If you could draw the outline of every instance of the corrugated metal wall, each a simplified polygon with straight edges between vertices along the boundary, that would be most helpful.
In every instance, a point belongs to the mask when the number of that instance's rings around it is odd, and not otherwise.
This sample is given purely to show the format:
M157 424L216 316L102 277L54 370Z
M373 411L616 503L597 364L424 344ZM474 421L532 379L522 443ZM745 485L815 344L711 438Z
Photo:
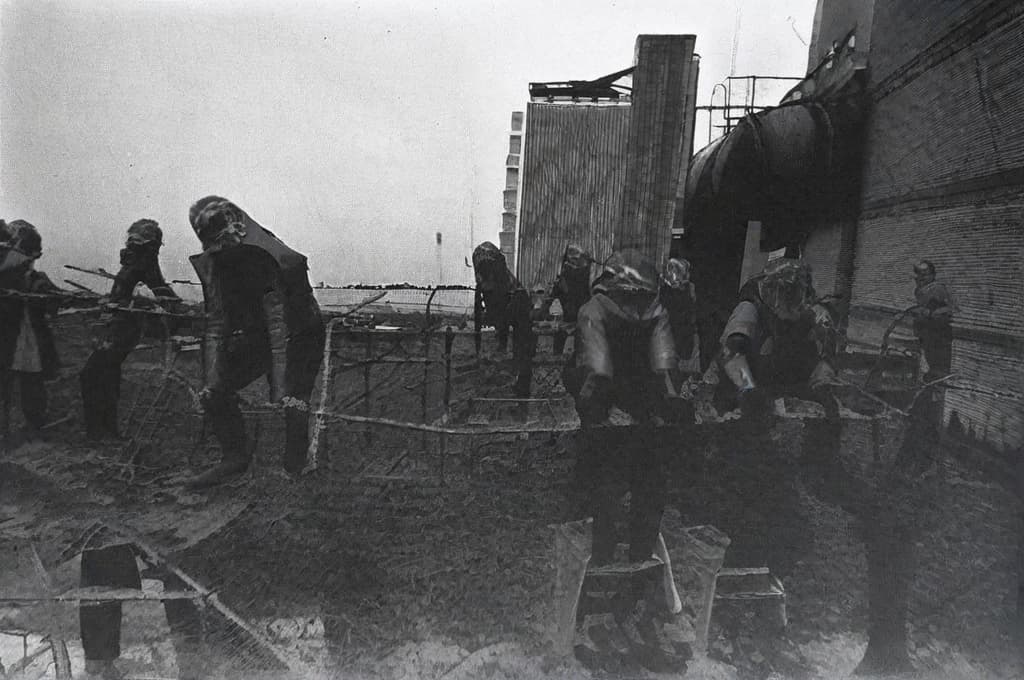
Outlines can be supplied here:
M903 308L913 303L912 263L923 257L936 262L939 279L949 283L962 309L955 322L953 372L977 391L949 390L946 400L947 415L956 412L961 421L999 446L1018 447L1024 439L1022 353L1024 334L1024 83L1018 74L1024 71L1024 4L1007 0L966 2L901 0L877 0L871 50L873 108L866 141L862 211L857 231L853 306ZM858 321L855 313L850 335L881 332Z
M527 112L522 175L517 276L530 288L549 286L556 276L562 253L568 243L577 242L599 259L610 255L620 211L625 175L625 157L631 107L624 105L614 106L530 103Z

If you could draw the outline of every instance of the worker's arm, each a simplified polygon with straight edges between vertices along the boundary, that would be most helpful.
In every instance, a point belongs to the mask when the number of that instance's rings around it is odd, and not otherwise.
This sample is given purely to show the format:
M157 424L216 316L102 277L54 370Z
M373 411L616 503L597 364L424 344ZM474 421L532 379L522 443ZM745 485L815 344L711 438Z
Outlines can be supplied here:
M229 332L228 326L219 286L212 286L208 288L204 287L206 319L206 326L202 343L204 375L204 392L221 391L225 388L227 361L227 343Z
M480 356L482 341L483 305L483 299L481 291L477 290L474 293L474 341L476 357Z
M167 311L175 312L179 311L180 298L177 294L166 282L158 263L154 263L147 267L143 273L142 281L152 292L157 299Z
M261 301L264 320L268 333L271 355L271 365L269 375L270 399L273 404L282 400L286 393L287 348L288 338L288 331L286 322L284 296L279 290L273 289L264 294Z
M756 387L747 357L753 350L754 338L756 337L759 318L757 307L749 301L743 301L737 305L727 323L721 339L722 346L720 362L726 375L737 389L741 392L752 390Z
M930 310L930 318L945 322L950 322L957 308L954 300L948 289L941 283L936 285L937 288L935 297L939 305Z
M611 406L611 389L614 372L610 344L608 340L606 320L599 299L594 298L581 308L578 317L576 331L578 377L580 386L576 398L576 407L582 424L587 425L595 424L605 419Z
M649 350L650 369L659 377L659 388L663 390L663 396L676 396L677 392L675 384L677 379L678 359L676 344L668 314L663 310L656 320L651 336Z
M42 307L46 313L53 315L57 313L61 306L61 299L55 295L64 292L52 282L52 280L43 272L33 270L28 273L27 280L27 289L29 293L46 294L51 294L56 296L40 302L30 302L30 305L38 305Z
M737 391L737 402L744 415L760 421L769 410L766 393L755 381L748 358L755 350L755 341L759 319L757 307L749 301L743 301L738 304L726 325L721 341L722 347L719 361L723 371Z

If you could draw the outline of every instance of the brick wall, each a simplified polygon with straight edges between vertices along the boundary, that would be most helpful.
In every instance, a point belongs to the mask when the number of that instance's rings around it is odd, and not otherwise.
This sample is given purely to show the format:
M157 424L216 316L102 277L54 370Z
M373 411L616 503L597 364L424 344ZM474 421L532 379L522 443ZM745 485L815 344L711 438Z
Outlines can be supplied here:
M841 224L837 222L822 225L811 232L804 246L802 255L804 260L812 267L813 281L816 292L821 295L838 291L838 274L842 232Z
M869 67L873 106L866 135L861 214L857 230L852 305L903 308L912 303L911 265L918 258L932 259L958 299L960 311L955 322L954 371L966 387L995 392L949 391L946 402L947 416L955 410L962 422L1006 449L1019 446L1024 435L1020 349L1024 344L1024 159L1024 81L1017 75L1024 66L1024 3L1005 0L967 2L899 0L876 1ZM857 318L854 314L850 331L860 333Z

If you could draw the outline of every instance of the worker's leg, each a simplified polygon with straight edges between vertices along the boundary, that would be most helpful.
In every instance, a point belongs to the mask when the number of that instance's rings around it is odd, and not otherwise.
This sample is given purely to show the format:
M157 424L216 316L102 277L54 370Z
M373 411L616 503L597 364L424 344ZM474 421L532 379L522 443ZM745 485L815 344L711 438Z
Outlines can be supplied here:
M912 545L905 531L893 523L874 518L864 519L866 556L868 567L868 646L861 661L855 670L855 674L866 675L903 672L912 669L907 647L907 621L909 586L912 574Z
M631 457L630 550L630 562L638 562L650 559L656 545L666 501L667 481L664 462L665 448L660 441L667 436L664 432L653 431L637 426L637 434L627 454Z
M27 372L20 372L21 402L22 411L29 427L33 431L40 431L47 422L48 408L48 401L46 388L42 372L31 373Z
M624 470L622 465L616 465L617 446L615 433L609 428L594 428L584 427L577 434L577 461L576 476L585 500L585 512L593 517L593 542L591 562L596 565L610 564L614 559L615 549L618 541L615 526L619 498L622 493L620 481Z
M286 431L286 443L282 458L282 464L285 470L294 474L301 472L305 464L309 445L309 415L312 392L321 364L324 339L324 329L322 325L289 342L287 360L286 392L290 399L285 411Z
M117 417L121 378L121 365L126 355L125 351L112 347L96 349L90 356L80 375L80 382L86 432L89 439L98 439L108 436L117 436L118 430Z
M97 604L82 603L79 609L81 636L86 660L99 663L111 662L120 656L121 622L121 602L104 602ZM141 582L133 551L129 545L123 544L83 552L81 564L81 587L102 586L114 588L141 588Z
M188 481L187 485L193 488L201 488L220 484L246 471L251 463L251 455L245 430L244 420L239 406L237 392L213 392L204 405L206 418L221 448L221 461L213 467Z
M193 680L203 677L201 650L200 646L202 633L200 617L197 607L190 600L164 600L164 607L177 659L179 680ZM180 578L170 573L164 573L162 577L165 591L188 591L188 587Z

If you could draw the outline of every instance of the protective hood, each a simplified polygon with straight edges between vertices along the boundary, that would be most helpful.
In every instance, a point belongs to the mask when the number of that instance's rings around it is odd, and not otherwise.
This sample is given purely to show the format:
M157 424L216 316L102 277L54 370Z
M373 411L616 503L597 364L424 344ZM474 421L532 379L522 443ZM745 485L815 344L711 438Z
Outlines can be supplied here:
M232 224L240 224L244 233L238 234L237 244L229 248L254 248L269 254L284 272L300 271L304 273L307 269L307 261L306 257L290 248L271 232L260 225L245 212L235 206L239 221ZM212 264L218 253L225 249L223 244L214 244L214 246L206 249L201 253L189 258L202 282L208 284L212 275ZM202 225L200 221L205 215L205 211L197 220L196 232L199 232Z
M652 319L660 312L661 308L657 301L659 276L652 260L636 249L628 249L613 254L606 262L602 272L594 282L593 291L595 295L603 295L617 307L619 315L628 320L636 321Z
M576 244L569 244L563 254L562 261L562 271L573 270L580 270L589 267L592 260L591 256L580 246Z
M32 268L34 260L6 244L0 244L0 288L18 288L23 281L27 272Z
M7 244L13 249L32 259L37 259L42 256L41 236L35 226L23 220L14 220L6 225L7 237Z
M663 278L664 285L672 289L680 290L689 289L690 285L690 278L691 266L688 260L672 258L668 262Z
M773 315L784 320L793 321L810 314L815 298L810 267L806 264L797 260L787 259L778 259L768 263L763 273L749 280L741 292L741 297L755 303L759 302L767 307Z
M499 292L510 290L514 287L511 273L508 270L506 259L499 249L492 242L484 242L475 248L472 257L477 289L482 292L494 291Z

